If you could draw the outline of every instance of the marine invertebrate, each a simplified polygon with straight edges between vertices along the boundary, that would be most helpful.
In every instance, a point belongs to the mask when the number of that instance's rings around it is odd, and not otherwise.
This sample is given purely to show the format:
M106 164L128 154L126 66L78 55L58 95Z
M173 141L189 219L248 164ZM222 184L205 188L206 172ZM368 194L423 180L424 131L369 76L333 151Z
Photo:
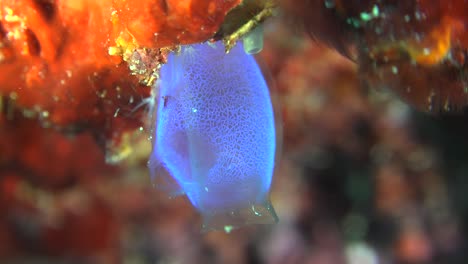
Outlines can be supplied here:
M161 77L159 81L159 91L153 141L153 150L149 164L154 180L160 182L162 170L166 170L176 182L168 189L173 195L185 193L204 219L204 230L223 228L227 231L244 224L261 223L274 223L277 218L268 198L274 167L276 141L274 115L267 85L253 57L245 53L241 44L237 44L227 55L224 51L224 47L221 42L206 44L198 44L182 47L179 54L170 54L166 65L161 68Z

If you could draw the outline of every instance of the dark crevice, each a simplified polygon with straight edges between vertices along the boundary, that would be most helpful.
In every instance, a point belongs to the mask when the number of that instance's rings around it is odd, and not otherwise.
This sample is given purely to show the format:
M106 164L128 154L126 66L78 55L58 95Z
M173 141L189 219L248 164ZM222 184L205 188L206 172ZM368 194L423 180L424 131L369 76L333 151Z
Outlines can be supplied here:
M160 0L160 3L161 7L163 10L166 16L167 14L168 16L169 10L169 9L168 5L167 0Z
M7 33L4 27L2 22L0 20L0 42L1 40L6 38Z
M39 41L36 36L36 35L32 30L28 29L25 32L25 33L27 37L27 42L30 55L35 56L39 56L41 51L41 46Z
M56 8L55 1L53 0L34 0L35 5L38 10L48 23L54 19L56 12Z

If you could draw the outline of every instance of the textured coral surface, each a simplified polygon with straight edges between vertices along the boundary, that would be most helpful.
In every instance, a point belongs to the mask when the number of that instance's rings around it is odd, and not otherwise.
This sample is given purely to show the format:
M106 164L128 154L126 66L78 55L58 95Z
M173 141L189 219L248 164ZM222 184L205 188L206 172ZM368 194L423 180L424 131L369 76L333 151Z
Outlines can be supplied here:
M29 115L40 115L53 125L90 127L96 130L113 131L112 122L113 115L126 114L143 98L149 96L149 89L138 83L138 79L130 74L132 69L121 59L131 59L137 48L156 49L176 44L193 43L206 40L216 32L228 10L238 4L237 0L223 1L162 1L148 0L135 2L127 1L61 1L33 0L17 1L1 0L0 6L0 93ZM156 53L152 60L156 61L160 59Z

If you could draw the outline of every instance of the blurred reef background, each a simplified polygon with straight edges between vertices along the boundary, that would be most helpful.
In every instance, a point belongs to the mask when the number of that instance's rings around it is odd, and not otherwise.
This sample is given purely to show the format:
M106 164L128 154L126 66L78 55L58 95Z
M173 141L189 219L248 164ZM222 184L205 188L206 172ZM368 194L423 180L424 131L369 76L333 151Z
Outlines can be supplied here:
M375 264L379 263L438 264L466 263L468 256L468 121L465 108L468 102L467 38L468 0L429 1L351 0L244 0L144 0L140 1L0 0L0 263L252 263ZM281 221L276 225L246 227L227 234L220 232L200 233L201 220L185 197L171 199L153 188L146 165L150 151L148 105L153 96L151 87L158 78L158 70L168 54L180 45L219 39L231 43L258 24L263 24L264 50L256 55L268 81L283 130L282 152L271 193L272 202Z

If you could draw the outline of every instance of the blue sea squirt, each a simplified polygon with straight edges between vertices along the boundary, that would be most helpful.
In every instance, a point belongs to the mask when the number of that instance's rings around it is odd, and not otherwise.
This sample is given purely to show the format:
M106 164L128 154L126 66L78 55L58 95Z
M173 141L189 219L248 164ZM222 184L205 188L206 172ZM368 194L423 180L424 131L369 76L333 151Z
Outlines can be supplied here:
M203 217L203 230L224 230L228 232L234 228L251 224L268 224L277 222L277 216L269 200L269 191L274 170L276 143L275 118L267 84L253 56L245 53L240 42L227 54L221 42L182 46L180 52L169 54L167 64L162 66L159 79L155 87L157 91L153 137L153 148L149 163L153 181L156 187L165 188L172 195L186 194L192 204Z

